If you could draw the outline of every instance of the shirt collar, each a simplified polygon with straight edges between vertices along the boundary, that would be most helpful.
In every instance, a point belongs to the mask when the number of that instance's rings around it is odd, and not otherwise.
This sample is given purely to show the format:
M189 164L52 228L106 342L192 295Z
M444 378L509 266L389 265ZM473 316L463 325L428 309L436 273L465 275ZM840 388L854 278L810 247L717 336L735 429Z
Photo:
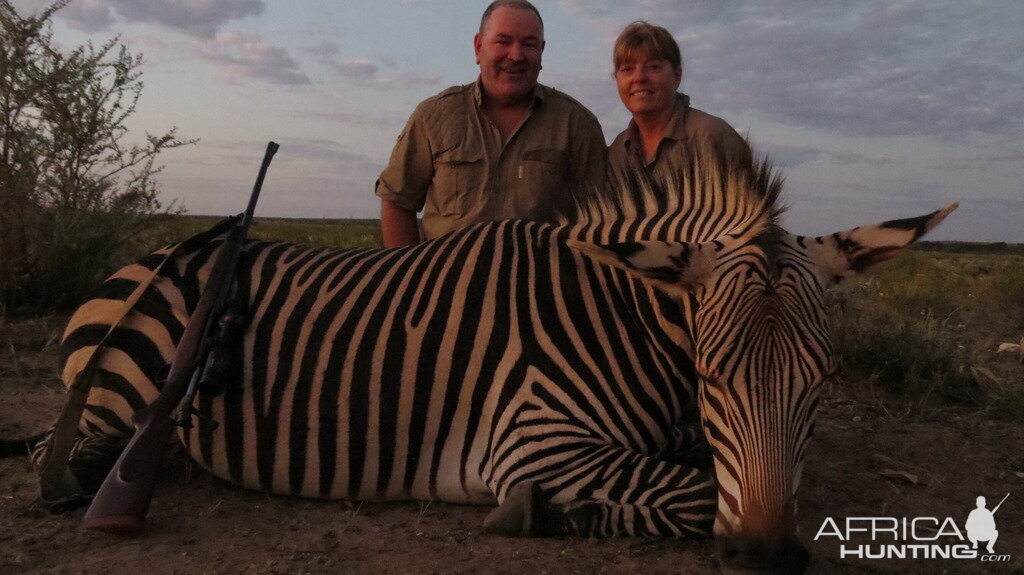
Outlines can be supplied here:
M674 105L674 110L672 118L666 130L665 136L677 140L686 140L685 122L689 109L689 96L683 93L677 93Z
M686 139L685 122L690 105L690 100L689 96L683 93L677 93L675 98L673 114L667 127L664 137L670 139L680 141ZM635 121L631 119L627 128L625 143L628 148L632 148L633 142L637 142L641 139Z
M475 105L480 108L482 101L482 82L478 75L477 80L472 85L472 93ZM535 84L533 91L534 98L533 103L533 107L537 106L545 100L545 93L540 83L539 82Z

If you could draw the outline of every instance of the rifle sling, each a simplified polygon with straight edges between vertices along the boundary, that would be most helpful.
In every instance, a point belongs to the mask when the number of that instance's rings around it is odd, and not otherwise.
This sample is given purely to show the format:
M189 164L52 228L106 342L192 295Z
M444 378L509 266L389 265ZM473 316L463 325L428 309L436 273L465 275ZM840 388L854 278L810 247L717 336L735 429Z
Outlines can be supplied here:
M179 242L152 271L146 279L137 286L123 304L120 314L90 353L85 365L68 389L68 397L55 425L49 448L44 455L40 466L41 500L45 503L53 506L86 496L68 466L68 461L78 433L78 426L92 386L94 374L110 337L155 279L166 263L176 257L186 242Z

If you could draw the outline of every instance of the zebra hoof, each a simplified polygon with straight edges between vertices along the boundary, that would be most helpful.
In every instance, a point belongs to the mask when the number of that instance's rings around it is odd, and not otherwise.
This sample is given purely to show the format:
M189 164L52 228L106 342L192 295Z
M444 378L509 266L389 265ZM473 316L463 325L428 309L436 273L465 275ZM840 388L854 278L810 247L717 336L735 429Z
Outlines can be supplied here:
M512 537L532 537L539 536L542 531L540 521L540 508L542 504L542 491L537 483L530 481L517 484L510 489L504 501L495 509L488 514L483 523L482 532Z

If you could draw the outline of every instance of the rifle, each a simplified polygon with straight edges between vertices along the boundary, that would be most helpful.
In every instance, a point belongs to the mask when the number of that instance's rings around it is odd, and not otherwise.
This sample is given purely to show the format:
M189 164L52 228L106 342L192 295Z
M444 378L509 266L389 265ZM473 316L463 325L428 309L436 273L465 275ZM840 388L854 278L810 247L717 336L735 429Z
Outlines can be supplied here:
M83 526L89 529L126 536L137 535L142 531L163 457L176 424L175 411L185 409L187 419L191 414L191 400L213 347L214 321L222 312L231 289L237 265L267 169L279 146L273 142L269 142L247 209L239 222L227 232L203 292L181 338L159 396L152 404L136 412L131 419L136 431L99 489L83 519Z
M994 515L1001 505L1005 502L1009 495L1009 493L1007 493L1005 497L1000 501L1001 502L994 507L991 512L993 516Z

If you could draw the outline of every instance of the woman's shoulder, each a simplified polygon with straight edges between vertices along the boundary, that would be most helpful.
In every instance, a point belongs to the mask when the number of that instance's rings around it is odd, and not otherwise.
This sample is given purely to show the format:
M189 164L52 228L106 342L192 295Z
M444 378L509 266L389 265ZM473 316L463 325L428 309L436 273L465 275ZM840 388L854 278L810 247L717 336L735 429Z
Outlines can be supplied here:
M731 125L721 118L705 112L694 107L690 107L687 112L686 121L687 132L691 134L696 133L715 134L735 132Z

